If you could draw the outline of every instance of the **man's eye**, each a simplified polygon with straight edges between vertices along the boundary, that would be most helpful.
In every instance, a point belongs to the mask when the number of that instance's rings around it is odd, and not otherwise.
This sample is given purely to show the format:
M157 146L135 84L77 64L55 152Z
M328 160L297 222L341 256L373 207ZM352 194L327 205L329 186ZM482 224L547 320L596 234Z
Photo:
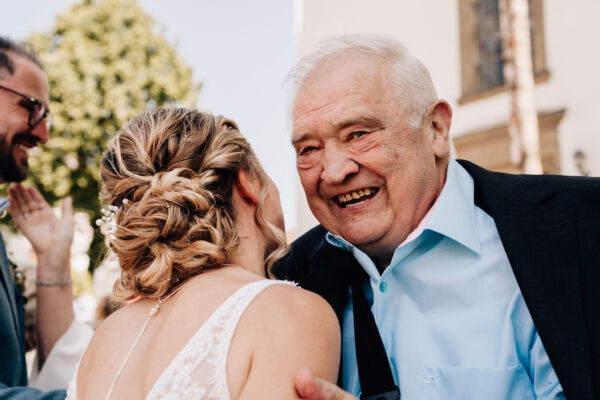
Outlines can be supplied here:
M300 149L299 148L298 155L305 155L317 149L317 147L312 146L308 146Z
M355 131L357 132L352 132L351 137L354 138L359 138L369 133L370 132L364 131Z
M33 103L29 101L24 100L20 102L20 106L27 110L27 111L32 112L36 110L36 105Z

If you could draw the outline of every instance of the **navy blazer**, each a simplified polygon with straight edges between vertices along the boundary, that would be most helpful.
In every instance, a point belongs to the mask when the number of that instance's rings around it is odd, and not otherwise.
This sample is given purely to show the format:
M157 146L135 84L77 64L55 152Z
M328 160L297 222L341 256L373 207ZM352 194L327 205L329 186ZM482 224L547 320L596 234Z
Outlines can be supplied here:
M42 392L32 388L27 388L27 368L25 358L24 298L14 283L3 240L0 235L0 359L0 399L11 399L15 400L26 399L38 399L51 400L63 399L67 396L65 391Z
M516 279L554 369L569 400L600 399L600 179L579 177L515 175L491 172L467 161L458 160L475 180L475 203L493 217ZM329 301L340 320L347 297L347 286L331 271L340 270L338 264L356 262L354 257L327 257L326 246L331 246L325 239L325 229L319 225L295 241L290 254L273 269L276 276L296 281L303 287L319 294Z

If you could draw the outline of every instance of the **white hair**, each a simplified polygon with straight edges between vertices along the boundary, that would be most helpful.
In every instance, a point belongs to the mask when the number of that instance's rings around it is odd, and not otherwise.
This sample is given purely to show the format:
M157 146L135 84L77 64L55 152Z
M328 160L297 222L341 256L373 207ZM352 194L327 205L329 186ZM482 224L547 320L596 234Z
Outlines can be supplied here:
M432 104L437 98L436 91L427 68L420 61L409 54L403 44L390 36L375 34L354 34L335 37L320 42L315 49L302 58L291 71L288 75L286 82L291 82L290 105L293 105L299 89L306 84L315 68L326 60L335 60L334 56L340 56L348 52L356 52L381 58L389 63L390 70L395 88L395 96L403 106L403 111L407 122L414 128L420 128L423 118Z

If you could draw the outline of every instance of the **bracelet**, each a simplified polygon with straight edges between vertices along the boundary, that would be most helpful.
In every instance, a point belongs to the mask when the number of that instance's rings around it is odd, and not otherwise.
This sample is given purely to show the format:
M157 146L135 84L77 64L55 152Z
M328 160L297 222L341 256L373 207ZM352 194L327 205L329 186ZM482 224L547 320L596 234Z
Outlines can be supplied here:
M50 287L54 286L59 287L66 286L72 283L72 279L66 279L68 280L56 281L46 281L36 280L35 282L36 286L43 286Z

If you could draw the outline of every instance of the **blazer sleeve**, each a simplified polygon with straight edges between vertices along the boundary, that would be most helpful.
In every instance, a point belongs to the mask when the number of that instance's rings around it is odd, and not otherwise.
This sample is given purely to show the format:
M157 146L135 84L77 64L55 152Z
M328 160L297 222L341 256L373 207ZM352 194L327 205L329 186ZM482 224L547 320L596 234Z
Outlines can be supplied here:
M43 392L37 389L26 387L8 387L0 383L0 400L62 400L66 398L66 390L59 390L48 392Z

